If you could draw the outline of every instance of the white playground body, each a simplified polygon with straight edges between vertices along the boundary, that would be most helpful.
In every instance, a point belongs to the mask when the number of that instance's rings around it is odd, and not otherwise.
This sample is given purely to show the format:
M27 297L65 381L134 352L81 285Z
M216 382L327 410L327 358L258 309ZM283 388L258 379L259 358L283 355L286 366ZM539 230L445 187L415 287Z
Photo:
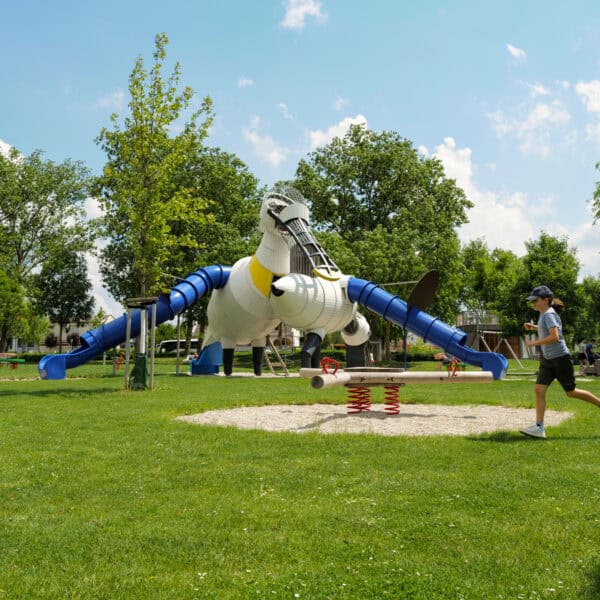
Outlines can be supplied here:
M306 247L321 249L309 229L309 211L306 205L280 194L269 193L264 198L260 213L260 229L263 235L255 254L238 260L233 266L227 283L223 288L213 291L208 307L208 329L203 348L219 341L224 349L232 349L241 344L258 348L266 346L266 337L282 320L290 327L317 334L322 340L327 333L341 330L345 342L351 345L358 345L369 339L370 329L365 318L356 312L356 304L349 301L345 290L349 278L341 273L333 263L327 261L312 268L313 276L291 272L291 251L294 246L298 247L298 237ZM352 334L342 330L354 320L356 321ZM298 236L292 235L284 225L299 232Z

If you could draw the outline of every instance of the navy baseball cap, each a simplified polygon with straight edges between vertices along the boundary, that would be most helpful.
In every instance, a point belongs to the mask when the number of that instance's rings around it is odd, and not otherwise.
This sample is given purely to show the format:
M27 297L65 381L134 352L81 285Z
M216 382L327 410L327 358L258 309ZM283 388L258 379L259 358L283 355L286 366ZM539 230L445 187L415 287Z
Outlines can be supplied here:
M534 287L530 295L526 299L527 301L531 301L537 298L552 298L553 294L552 290L548 287L544 285Z

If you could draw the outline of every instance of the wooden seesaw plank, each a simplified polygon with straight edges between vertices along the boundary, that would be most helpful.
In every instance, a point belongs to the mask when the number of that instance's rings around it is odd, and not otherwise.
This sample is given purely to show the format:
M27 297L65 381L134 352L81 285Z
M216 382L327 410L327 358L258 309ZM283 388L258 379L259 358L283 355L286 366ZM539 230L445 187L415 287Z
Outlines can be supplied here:
M388 385L450 383L487 383L493 381L493 375L491 371L471 372L457 372L453 374L448 372L406 372L400 371L396 372L384 371L380 372L364 371L348 371L340 370L335 373L315 373L316 369L300 369L300 377L310 378L312 387L316 389L322 389L340 385Z

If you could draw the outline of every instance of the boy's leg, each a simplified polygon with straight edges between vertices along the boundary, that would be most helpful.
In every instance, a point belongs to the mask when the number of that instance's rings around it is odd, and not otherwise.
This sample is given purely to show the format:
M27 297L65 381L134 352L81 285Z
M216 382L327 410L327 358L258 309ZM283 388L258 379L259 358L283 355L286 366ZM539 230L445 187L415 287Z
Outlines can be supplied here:
M546 393L548 386L536 383L534 389L536 404L536 423L540 424L544 424L544 418L546 406Z
M546 392L548 387L555 378L555 373L552 365L547 359L541 358L536 383L534 387L534 391L536 408L536 424L521 430L522 433L530 437L539 438L546 438L544 427L544 420L546 405Z
M599 398L590 392L586 390L582 390L576 388L576 389L566 392L566 396L572 397L583 400L587 402L591 403L600 408L600 398Z

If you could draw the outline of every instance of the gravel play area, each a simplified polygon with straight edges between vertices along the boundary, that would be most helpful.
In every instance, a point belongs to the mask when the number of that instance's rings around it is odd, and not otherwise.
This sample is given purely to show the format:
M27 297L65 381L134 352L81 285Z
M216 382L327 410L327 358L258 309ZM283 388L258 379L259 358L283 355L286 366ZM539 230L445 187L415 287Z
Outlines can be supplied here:
M346 405L315 404L311 405L277 405L206 411L199 414L180 416L179 420L201 425L212 425L236 427L240 429L255 429L279 432L319 432L324 434L341 433L363 433L391 436L453 435L462 436L498 431L517 431L532 424L535 419L535 411L530 409L467 405L455 406L412 404L401 405L399 415L388 415L384 410L384 404L373 404L370 412L348 415ZM554 426L571 417L572 413L547 410L545 422L547 426Z

